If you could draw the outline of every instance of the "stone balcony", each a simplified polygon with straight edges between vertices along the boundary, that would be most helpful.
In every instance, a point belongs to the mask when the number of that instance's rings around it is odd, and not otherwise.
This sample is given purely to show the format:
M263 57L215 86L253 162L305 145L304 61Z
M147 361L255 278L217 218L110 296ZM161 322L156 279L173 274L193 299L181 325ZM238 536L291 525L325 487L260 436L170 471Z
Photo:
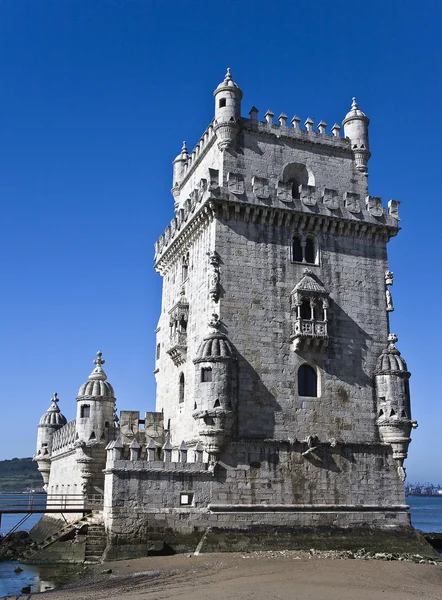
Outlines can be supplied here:
M324 321L312 319L305 319L299 318L294 321L292 331L291 340L293 341L295 350L299 349L302 344L306 346L326 346L329 338L328 333L328 325L327 321Z
M172 359L175 365L179 365L184 363L186 359L187 353L187 333L182 331L175 331L170 338L170 345L167 353Z

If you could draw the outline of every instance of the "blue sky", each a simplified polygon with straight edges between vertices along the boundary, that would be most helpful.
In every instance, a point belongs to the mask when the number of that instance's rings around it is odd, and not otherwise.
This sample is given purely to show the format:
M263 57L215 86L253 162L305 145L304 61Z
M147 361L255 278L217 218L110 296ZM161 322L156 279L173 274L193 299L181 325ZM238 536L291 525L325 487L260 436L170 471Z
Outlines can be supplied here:
M61 409L69 419L74 418L76 390L89 375L96 350L103 350L106 371L116 391L119 408L150 410L154 409L154 332L159 314L160 278L153 270L153 244L172 217L171 164L185 138L191 148L214 115L212 92L229 67L244 93L243 116L256 104L262 120L266 109L329 123L342 122L354 95L371 120L370 194L401 200L402 232L389 245L390 267L394 272L392 330L399 334L399 347L409 364L414 415L421 425L414 434L407 465L409 478L442 483L438 444L442 418L439 362L441 273L440 268L440 133L441 58L440 28L442 6L439 0L351 2L338 0L306 2L134 0L0 0L0 87L1 91L0 172L2 277L0 347L1 407L0 459L33 454L36 426L54 391L59 393Z

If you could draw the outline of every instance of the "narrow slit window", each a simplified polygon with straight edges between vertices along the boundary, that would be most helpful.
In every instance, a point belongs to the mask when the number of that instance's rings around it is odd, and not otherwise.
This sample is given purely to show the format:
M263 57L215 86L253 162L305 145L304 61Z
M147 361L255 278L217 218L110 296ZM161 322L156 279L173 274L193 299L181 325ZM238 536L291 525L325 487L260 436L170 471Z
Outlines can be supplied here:
M307 238L305 248L305 262L309 263L310 264L315 264L316 253L315 250L315 244L313 239L311 238Z
M292 260L296 262L302 262L303 257L302 250L301 241L299 237L294 235L292 245Z
M179 403L183 403L184 402L185 390L185 378L183 373L180 374L179 383Z

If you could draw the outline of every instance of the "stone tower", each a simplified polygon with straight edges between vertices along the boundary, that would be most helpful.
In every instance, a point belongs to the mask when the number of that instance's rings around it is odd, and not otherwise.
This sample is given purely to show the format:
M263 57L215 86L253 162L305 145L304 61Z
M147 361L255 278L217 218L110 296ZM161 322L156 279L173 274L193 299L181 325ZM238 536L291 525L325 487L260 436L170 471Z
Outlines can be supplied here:
M252 515L241 522L311 526L317 522L341 525L405 526L408 522L402 482L411 426L407 366L396 349L389 328L392 274L388 271L387 242L398 233L398 201L391 200L385 209L380 198L368 192L369 120L354 101L343 121L344 137L336 123L328 134L326 123L307 118L303 129L298 118L281 113L276 124L273 111L267 111L262 122L254 106L248 119L241 117L242 92L229 71L214 92L216 115L190 154L185 144L174 162L173 189L175 216L155 246L155 267L163 279L162 307L158 325L156 358L157 410L164 418L169 450L179 457L184 444L188 449L204 448L204 460L215 469L223 467L223 485L213 485L202 502L218 514L230 514L229 526L238 525L233 515L247 510Z
M59 401L57 393L54 393L50 406L46 412L41 418L38 427L37 442L36 453L33 458L37 463L39 472L41 473L43 480L43 487L46 492L48 488L51 467L51 463L53 444L53 440L54 434L64 426L67 422L65 417L60 411L58 404Z

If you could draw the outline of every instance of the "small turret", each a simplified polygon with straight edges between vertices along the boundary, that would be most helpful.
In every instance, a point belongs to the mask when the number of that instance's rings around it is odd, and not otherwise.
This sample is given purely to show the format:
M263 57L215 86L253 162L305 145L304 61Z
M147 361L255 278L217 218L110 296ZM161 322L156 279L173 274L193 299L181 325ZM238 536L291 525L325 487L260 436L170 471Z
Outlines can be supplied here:
M410 405L409 380L410 375L405 361L401 356L395 345L398 339L395 334L389 334L388 339L388 346L378 358L375 374L376 378L376 387L378 410L377 419L381 440L392 447L393 457L398 462L398 470L401 478L405 479L404 461L407 456L411 429L417 427L416 421L411 420Z
M176 203L179 201L179 186L183 178L184 172L184 167L187 163L189 157L186 143L184 140L180 154L177 156L173 162L173 186L171 191Z
M344 136L350 139L353 152L355 157L356 167L361 173L368 173L367 163L371 156L369 149L368 127L370 122L367 116L359 109L356 98L353 98L351 109L347 114L342 123L344 130Z
M107 380L107 376L102 367L105 362L102 358L102 354L99 350L97 353L97 358L93 361L96 366L89 376L88 381L80 387L77 398L76 439L88 445L95 445L100 442L106 445L113 434L115 415L115 405L116 401L113 388Z
M229 68L227 71L224 81L220 83L214 92L215 104L215 113L214 130L218 139L218 146L221 151L229 147L236 137L240 129L241 107L242 92L239 87L232 79Z
M214 314L209 326L210 326L210 333L204 337L194 360L195 368L195 402L193 416L200 424L199 434L212 461L216 460L222 449L226 440L231 436L235 419L237 399L237 384L236 361L233 355L233 348L226 335L218 331L220 324L218 316Z
M43 486L46 491L48 485L51 465L52 445L53 437L55 432L67 423L66 418L61 413L57 404L59 401L57 393L54 393L50 406L46 412L41 418L38 427L37 444L36 453L34 456L34 461L37 462L38 469L43 478Z

